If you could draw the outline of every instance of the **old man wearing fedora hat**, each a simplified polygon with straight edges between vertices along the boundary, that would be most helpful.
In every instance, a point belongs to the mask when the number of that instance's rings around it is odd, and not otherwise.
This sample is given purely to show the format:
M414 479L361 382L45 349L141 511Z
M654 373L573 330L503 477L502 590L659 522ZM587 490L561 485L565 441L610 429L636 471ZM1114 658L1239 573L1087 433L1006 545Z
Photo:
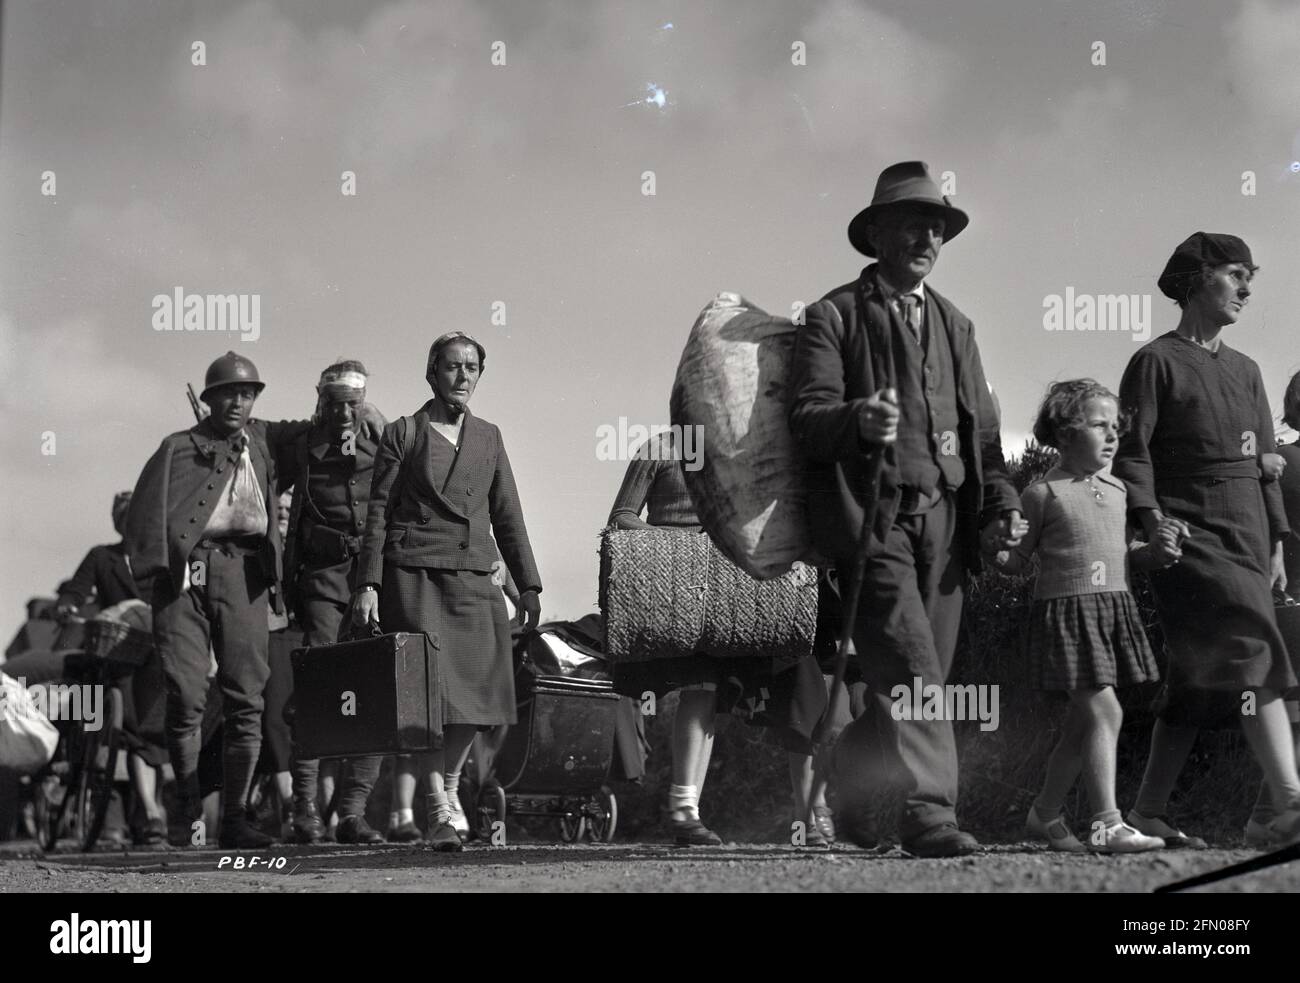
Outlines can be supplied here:
M814 543L843 572L855 569L856 550L866 549L853 639L870 692L866 712L843 733L834 749L840 806L836 822L847 839L872 847L878 836L870 805L873 789L886 779L903 781L907 800L898 831L905 850L917 856L955 856L979 849L975 839L958 828L955 811L958 783L956 750L951 719L911 719L913 690L947 682L956 646L967 574L978 569L981 556L1014 546L1022 526L1019 499L1007 476L995 411L969 319L926 283L943 245L964 231L969 217L943 197L923 162L903 162L882 171L871 204L854 217L847 232L854 248L877 261L808 309L806 325L796 336L790 425L808 454L809 506ZM862 535L864 518L874 512L869 536Z

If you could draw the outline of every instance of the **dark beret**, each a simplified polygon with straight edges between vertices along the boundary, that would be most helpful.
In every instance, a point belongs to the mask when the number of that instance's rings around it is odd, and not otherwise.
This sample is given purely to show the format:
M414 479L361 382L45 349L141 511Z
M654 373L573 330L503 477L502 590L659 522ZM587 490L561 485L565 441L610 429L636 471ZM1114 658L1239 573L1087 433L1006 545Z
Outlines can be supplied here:
M1243 240L1233 235L1198 231L1181 243L1170 258L1158 280L1159 289L1167 296L1177 301L1185 300L1191 285L1204 266L1216 267L1232 263L1243 263L1255 268L1249 247Z

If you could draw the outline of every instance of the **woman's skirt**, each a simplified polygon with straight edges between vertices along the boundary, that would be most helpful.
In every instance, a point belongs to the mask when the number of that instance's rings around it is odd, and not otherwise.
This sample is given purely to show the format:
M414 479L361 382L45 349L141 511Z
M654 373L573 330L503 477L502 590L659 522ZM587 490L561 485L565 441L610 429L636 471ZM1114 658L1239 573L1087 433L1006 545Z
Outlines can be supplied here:
M1163 512L1186 521L1192 532L1182 545L1183 556L1177 565L1150 574L1156 607L1169 651L1168 693L1160 714L1169 723L1193 725L1229 693L1238 701L1243 690L1261 688L1283 692L1297 685L1286 648L1278 628L1271 594L1270 541L1262 492L1258 480L1246 478L1189 478L1158 480L1156 490Z
M384 632L424 632L438 651L444 724L466 724L484 728L517 723L510 629L502 591L492 583L490 573L401 566L385 562L379 601L380 626Z
M1028 646L1035 668L1036 688L1052 691L1068 691L1129 686L1158 679L1159 671L1143 627L1135 598L1129 591L1123 590L1037 600L1033 603L1028 628Z

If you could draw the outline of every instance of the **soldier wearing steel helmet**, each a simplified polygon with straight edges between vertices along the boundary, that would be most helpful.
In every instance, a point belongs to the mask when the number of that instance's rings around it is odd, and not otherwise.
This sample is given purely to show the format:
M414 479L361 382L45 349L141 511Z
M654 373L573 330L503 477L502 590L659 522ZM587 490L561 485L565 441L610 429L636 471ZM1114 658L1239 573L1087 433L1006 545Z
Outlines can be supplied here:
M198 759L211 649L216 658L225 724L223 755L223 803L219 844L224 848L258 848L274 841L250 826L245 817L246 802L260 748L263 692L268 676L268 608L283 611L280 593L282 545L277 520L275 453L310 427L310 422L272 423L250 419L253 404L264 387L252 360L230 351L209 366L201 398L211 413L193 428L168 435L146 465L135 487L125 535L126 552L141 597L152 604L155 636L167 682L166 728L168 748L177 782L184 842L195 843L189 823L199 816Z

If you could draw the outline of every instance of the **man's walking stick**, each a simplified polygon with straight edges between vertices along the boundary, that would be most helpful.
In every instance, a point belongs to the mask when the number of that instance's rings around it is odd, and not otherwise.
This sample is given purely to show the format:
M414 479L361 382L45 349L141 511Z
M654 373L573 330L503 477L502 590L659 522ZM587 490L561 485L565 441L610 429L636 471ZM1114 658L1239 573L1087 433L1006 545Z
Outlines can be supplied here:
M856 620L868 552L877 512L886 445L876 445L871 452L868 461L868 496L864 504L863 518L853 568L849 578L847 602L842 605L842 622L831 687L826 708L813 732L812 739L815 746L822 744L829 724L836 697L843 685L847 666L847 652ZM886 326L879 340L879 349L882 359L877 368L877 380L886 379L890 398L897 404L897 381L894 367L892 330ZM864 290L860 280L856 292L859 309L865 311L867 306Z
M882 444L872 451L868 464L868 496L864 505L863 518L855 557L848 584L847 599L843 593L842 616L839 641L827 707L812 735L813 744L821 744L831 716L835 699L843 684L847 667L848 649L856 619L869 546L873 532L879 497L885 448Z

